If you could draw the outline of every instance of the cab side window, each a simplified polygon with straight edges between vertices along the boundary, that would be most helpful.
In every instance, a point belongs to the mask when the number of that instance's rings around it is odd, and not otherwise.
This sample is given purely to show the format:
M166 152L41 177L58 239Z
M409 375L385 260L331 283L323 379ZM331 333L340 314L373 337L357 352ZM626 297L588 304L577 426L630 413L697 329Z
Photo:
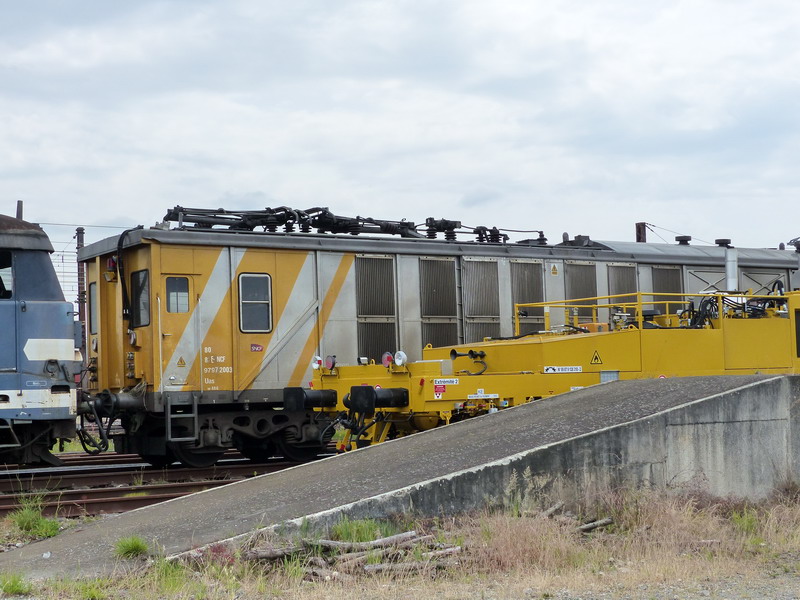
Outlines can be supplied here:
M99 308L98 304L97 285L96 281L89 284L88 304L89 326L89 334L98 334L98 325L99 317L98 312Z
M239 281L240 330L245 333L269 333L272 329L271 296L271 277L266 274L240 274Z
M167 309L167 313L185 313L189 312L189 282L187 277L166 277Z
M10 251L0 251L0 300L11 299L13 295L12 259L12 255Z
M130 321L132 327L139 327L149 325L150 321L150 305L149 272L146 270L142 270L131 273L131 312Z

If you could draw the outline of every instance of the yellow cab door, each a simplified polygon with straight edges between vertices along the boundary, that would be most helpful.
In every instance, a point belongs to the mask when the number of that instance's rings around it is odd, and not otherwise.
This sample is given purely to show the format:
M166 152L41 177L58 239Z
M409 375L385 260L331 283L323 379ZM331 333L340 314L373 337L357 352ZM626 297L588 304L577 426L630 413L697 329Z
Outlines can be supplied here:
M161 288L157 298L158 323L160 344L159 352L162 375L162 384L164 391L199 390L200 382L200 365L197 359L201 341L198 337L197 319L191 318L196 306L193 277L186 275L162 275Z
M191 392L198 400L203 398L212 402L225 401L231 394L235 358L231 351L230 299L231 275L237 268L229 262L229 252L216 248L170 248L162 251L162 266L170 266L162 270L158 300L160 355L159 361L163 375L162 390L166 392ZM181 273L177 272L178 267L186 269Z

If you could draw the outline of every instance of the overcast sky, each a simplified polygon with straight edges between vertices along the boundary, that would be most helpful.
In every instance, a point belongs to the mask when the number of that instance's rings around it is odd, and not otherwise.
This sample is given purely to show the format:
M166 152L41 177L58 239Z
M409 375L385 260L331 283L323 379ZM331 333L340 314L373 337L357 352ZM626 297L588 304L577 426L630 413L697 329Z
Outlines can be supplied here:
M556 243L564 231L607 240L634 240L634 222L645 221L665 228L656 231L671 243L675 231L708 241L727 236L738 246L773 246L800 235L800 109L800 4L795 0L594 1L435 0L363 2L344 0L144 0L132 2L46 0L0 1L0 213L13 214L16 200L24 200L27 220L121 226L156 223L172 205L255 210L267 206L328 207L337 214L420 221L430 216L511 229L541 229ZM104 237L115 230L89 229L90 238Z

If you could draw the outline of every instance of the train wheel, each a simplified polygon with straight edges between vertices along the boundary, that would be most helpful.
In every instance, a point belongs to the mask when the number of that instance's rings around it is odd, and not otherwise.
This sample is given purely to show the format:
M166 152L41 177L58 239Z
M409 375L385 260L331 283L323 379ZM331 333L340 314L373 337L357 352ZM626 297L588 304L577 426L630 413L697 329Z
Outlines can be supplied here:
M140 459L158 469L166 468L175 462L174 456L168 451L166 455L140 454Z
M191 447L187 444L177 443L172 443L169 447L176 459L182 464L187 467L204 468L214 465L224 454L226 450L214 451L202 451Z
M281 440L279 444L278 451L281 454L288 460L298 462L307 462L317 457L322 450L321 446L304 447L296 446L285 440Z
M244 443L236 446L240 453L248 459L254 462L261 463L268 461L271 458L280 455L280 451L276 449L274 444L266 440L258 442Z

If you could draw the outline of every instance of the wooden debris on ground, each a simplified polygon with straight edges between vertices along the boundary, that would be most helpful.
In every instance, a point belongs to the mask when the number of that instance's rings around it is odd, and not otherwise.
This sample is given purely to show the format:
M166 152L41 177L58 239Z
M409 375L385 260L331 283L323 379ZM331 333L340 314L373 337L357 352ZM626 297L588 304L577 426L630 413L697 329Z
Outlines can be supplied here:
M295 541L280 539L263 540L245 552L243 557L249 560L276 563L289 559L301 561L304 578L309 581L350 581L359 574L379 573L404 574L436 570L459 565L459 556L462 552L462 546L437 542L436 536L421 534L413 530L367 542L346 542L334 540L305 538ZM522 513L527 517L542 519L551 519L581 534L586 534L614 523L610 516L600 519L594 518L582 523L575 514L564 510L565 504L560 501L546 509Z
M462 552L461 546L437 542L435 536L418 534L415 530L367 542L345 542L323 539L302 539L298 544L284 541L264 541L244 553L245 559L277 563L291 556L302 555L304 578L310 581L351 581L358 573L383 573L404 574L430 570L435 570L458 565L457 555Z
M564 501L560 501L545 510L541 511L529 512L524 513L524 516L528 517L544 519L553 519L563 525L568 526L579 523L577 515L568 511L560 514L556 514L563 509L565 505ZM614 522L612 516L600 519L592 518L588 522L576 525L578 533L587 533L599 528L610 525Z
M592 531L597 528L607 526L613 523L613 518L608 517L601 519L592 521L588 523L578 526L578 531L585 533Z

